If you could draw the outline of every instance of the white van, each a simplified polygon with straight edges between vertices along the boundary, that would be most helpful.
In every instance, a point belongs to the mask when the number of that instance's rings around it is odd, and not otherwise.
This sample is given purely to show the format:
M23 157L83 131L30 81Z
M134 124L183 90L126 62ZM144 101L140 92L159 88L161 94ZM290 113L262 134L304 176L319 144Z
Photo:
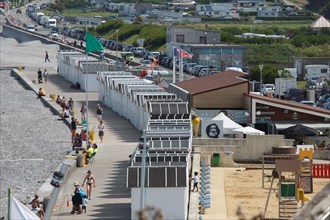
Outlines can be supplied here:
M56 19L53 19L49 18L48 21L48 26L51 28L56 27Z

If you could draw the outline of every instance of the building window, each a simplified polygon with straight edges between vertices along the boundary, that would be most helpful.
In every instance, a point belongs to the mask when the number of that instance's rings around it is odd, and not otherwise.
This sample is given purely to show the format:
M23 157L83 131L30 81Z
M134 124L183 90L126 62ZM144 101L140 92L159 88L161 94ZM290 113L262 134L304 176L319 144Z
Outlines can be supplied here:
M184 43L184 35L177 35L176 38L176 42L180 43Z

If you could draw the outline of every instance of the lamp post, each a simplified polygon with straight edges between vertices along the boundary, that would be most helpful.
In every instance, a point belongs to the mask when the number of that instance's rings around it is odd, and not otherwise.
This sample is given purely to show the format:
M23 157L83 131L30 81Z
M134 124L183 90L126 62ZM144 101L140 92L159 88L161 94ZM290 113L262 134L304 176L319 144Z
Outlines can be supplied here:
M118 59L118 34L119 30L117 28L116 30L116 62Z
M207 44L207 34L209 34L205 31L204 35L205 33L205 44Z
M260 75L260 94L262 91L261 92L262 89L263 82L262 79L262 74L263 66L265 65L259 65Z

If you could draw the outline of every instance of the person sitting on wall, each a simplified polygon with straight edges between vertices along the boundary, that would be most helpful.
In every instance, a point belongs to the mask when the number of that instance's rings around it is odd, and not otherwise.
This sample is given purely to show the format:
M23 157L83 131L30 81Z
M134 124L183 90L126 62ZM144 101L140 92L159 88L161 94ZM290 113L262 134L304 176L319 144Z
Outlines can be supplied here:
M44 89L40 88L39 87L38 94L38 98L42 98L41 97L46 95L46 93Z
M80 89L81 87L80 83L78 82L77 81L75 85L71 85L71 87L69 88L76 89Z
M75 135L72 148L73 150L77 147L80 147L78 148L82 147L82 139L79 133L75 133L77 134Z

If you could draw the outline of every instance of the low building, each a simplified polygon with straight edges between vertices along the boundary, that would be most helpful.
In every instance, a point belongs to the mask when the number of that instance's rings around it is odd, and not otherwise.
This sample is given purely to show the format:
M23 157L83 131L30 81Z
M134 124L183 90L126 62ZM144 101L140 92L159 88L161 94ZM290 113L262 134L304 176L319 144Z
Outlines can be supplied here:
M265 131L267 133L273 133L277 130L281 130L289 127L296 124L302 124L309 127L316 129L324 129L329 128L330 116L330 110L325 109L323 108L315 107L292 101L282 100L275 98L268 97L252 94L245 93L245 108L249 110L251 118L251 122L257 129Z
M260 17L278 17L282 15L282 7L280 6L261 6L263 7L259 7L257 12L257 16Z
M236 1L237 3L237 7L250 7L261 6L266 4L266 0L238 0Z
M248 94L249 90L249 85L248 74L246 73L231 70L199 78L195 78L181 82L176 83L170 85L169 89L175 93L183 100L188 101L191 108L200 109L244 109L244 93Z
M196 11L198 15L203 16L207 16L217 18L239 18L239 13L234 3L213 3L209 4L204 4L196 5L195 11Z
M205 30L199 30L183 28L171 27L167 27L167 42L166 46L167 50L166 52L168 56L173 57L173 48L182 49L188 52L193 55L192 61L201 65L214 66L220 70L224 70L228 67L232 67L233 66L242 68L246 66L246 47L244 46L237 45L221 44L220 39L220 33L215 31Z

